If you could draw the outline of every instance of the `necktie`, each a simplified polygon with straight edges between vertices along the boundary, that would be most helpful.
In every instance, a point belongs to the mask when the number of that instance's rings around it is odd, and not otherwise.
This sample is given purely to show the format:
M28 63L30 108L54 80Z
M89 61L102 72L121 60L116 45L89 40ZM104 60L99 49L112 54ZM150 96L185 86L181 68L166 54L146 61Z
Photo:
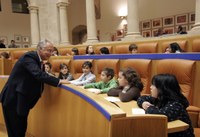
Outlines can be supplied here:
M41 60L41 70L44 71L45 70L43 62Z

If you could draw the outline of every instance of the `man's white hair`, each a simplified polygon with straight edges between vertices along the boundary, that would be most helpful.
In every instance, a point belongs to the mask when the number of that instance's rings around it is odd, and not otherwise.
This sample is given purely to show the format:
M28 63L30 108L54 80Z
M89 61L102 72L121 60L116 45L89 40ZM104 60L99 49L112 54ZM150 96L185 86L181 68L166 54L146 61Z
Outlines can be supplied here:
M45 45L48 43L49 43L53 45L52 42L46 39L39 41L37 46L37 50L42 49L47 46Z

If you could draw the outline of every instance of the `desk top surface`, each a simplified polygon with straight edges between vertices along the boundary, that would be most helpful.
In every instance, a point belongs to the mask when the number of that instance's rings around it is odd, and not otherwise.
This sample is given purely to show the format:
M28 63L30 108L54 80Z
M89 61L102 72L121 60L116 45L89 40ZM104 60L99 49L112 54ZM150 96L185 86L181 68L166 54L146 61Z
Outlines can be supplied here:
M87 101L101 112L108 120L112 120L108 118L112 116L109 115L113 115L114 118L116 114L116 117L127 117L132 118L130 117L134 117L137 115L132 114L132 108L139 108L136 101L124 102L118 101L113 103L115 103L116 104L111 103L104 98L108 96L105 94L103 94L97 95L86 90L81 87L77 87L73 85L69 84L71 85L64 85L60 87L63 88L79 96ZM171 133L185 130L186 129L190 126L189 125L179 120L175 120L177 121L168 122L168 133ZM6 78L9 78L6 76L0 76L0 81L1 86L3 86L2 79L4 82ZM145 114L142 115L145 116ZM5 85L5 82L4 83Z

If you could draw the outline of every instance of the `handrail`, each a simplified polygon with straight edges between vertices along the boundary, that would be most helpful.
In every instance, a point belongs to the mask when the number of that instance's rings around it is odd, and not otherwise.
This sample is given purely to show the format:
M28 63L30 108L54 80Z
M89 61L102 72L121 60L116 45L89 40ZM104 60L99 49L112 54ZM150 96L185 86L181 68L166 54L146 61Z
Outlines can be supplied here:
M85 59L150 59L154 60L165 59L179 59L196 60L200 60L200 54L198 53L176 53L174 54L170 53L168 54L164 53L158 54L160 53L157 53L153 54L117 54L101 55L78 55L73 57L74 60Z

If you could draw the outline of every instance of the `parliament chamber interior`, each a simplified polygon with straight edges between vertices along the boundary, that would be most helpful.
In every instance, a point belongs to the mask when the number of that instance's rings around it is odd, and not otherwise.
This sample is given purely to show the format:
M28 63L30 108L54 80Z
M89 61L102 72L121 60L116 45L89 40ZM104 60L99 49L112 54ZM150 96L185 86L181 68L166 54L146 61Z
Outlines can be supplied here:
M88 6L79 9L88 11L83 14L86 18L88 22L81 26L78 25L79 19L71 15L78 1L59 0L54 2L46 1L50 6L54 5L54 13L48 12L48 17L56 19L56 24L53 20L48 24L48 20L45 13L43 3L38 0L28 0L29 9L28 20L23 23L21 29L29 31L13 37L9 36L5 37L6 31L1 31L5 33L2 38L6 41L6 46L10 45L8 40L15 39L18 48L0 48L0 54L4 52L8 53L9 58L0 57L0 91L2 90L15 64L22 55L29 51L36 50L37 42L43 38L48 38L54 42L54 46L58 49L59 56L51 56L47 61L51 63L53 73L58 76L60 69L60 64L65 63L69 68L70 72L76 79L82 75L82 64L86 61L92 62L92 72L96 77L96 82L100 81L100 77L102 70L106 67L112 68L115 73L114 77L117 81L119 71L124 68L134 68L138 73L144 86L141 95L150 95L151 80L155 75L168 73L175 75L181 88L183 94L189 102L189 107L187 107L187 111L192 122L192 126L196 137L200 137L200 76L200 16L199 12L200 0L193 1L194 5L196 4L196 9L193 7L194 12L184 11L187 15L188 22L180 25L184 26L187 24L186 30L189 34L180 35L176 33L178 12L173 13L173 29L169 29L170 24L164 24L164 19L172 16L163 16L159 19L163 20L161 25L168 34L160 36L155 36L160 26L152 26L155 17L149 18L151 25L148 29L148 21L144 19L135 19L136 15L132 15L131 12L138 11L138 7L133 6L131 10L128 4L138 4L138 0L126 0L129 14L123 17L121 15L119 20L126 19L128 28L116 28L115 20L111 23L115 24L115 30L122 30L123 35L117 32L107 34L105 19L103 25L102 20L103 17L110 17L104 13L101 7L101 17L96 10L98 6L93 9L91 5L98 4L100 0L84 0L80 2ZM183 131L189 128L188 124L180 120L168 122L167 116L163 115L133 113L134 109L140 111L136 101L134 100L128 102L114 101L105 94L95 94L86 89L81 86L76 86L72 84L64 84L58 87L55 87L45 84L43 93L36 105L30 112L28 119L28 126L26 134L27 137L167 137L169 133L174 133ZM6 128L2 111L2 106L0 106L0 136L7 137ZM171 43L177 43L184 52L178 53L164 53ZM137 54L131 54L129 50L130 43L137 45ZM86 55L86 46L92 45L95 54L91 55ZM108 48L110 54L100 54L100 49L104 47ZM68 7L69 17L73 22L66 23L67 20L65 11ZM190 13L195 13L196 20L190 23ZM79 50L79 55L71 55L73 47ZM84 29L78 33L72 23ZM4 9L1 7L0 14L2 17L1 12L5 14ZM81 41L85 38L82 34L87 34L86 41ZM194 25L194 29L189 29L190 25ZM105 11L108 12L109 7L107 5ZM1 1L1 5L8 5ZM102 0L101 6L106 3ZM140 2L140 6L145 3ZM96 29L100 30L100 35ZM3 28L0 23L0 29ZM146 26L143 22L147 22ZM16 29L20 34L20 30ZM140 15L145 15L135 12ZM116 97L113 99L120 99Z

